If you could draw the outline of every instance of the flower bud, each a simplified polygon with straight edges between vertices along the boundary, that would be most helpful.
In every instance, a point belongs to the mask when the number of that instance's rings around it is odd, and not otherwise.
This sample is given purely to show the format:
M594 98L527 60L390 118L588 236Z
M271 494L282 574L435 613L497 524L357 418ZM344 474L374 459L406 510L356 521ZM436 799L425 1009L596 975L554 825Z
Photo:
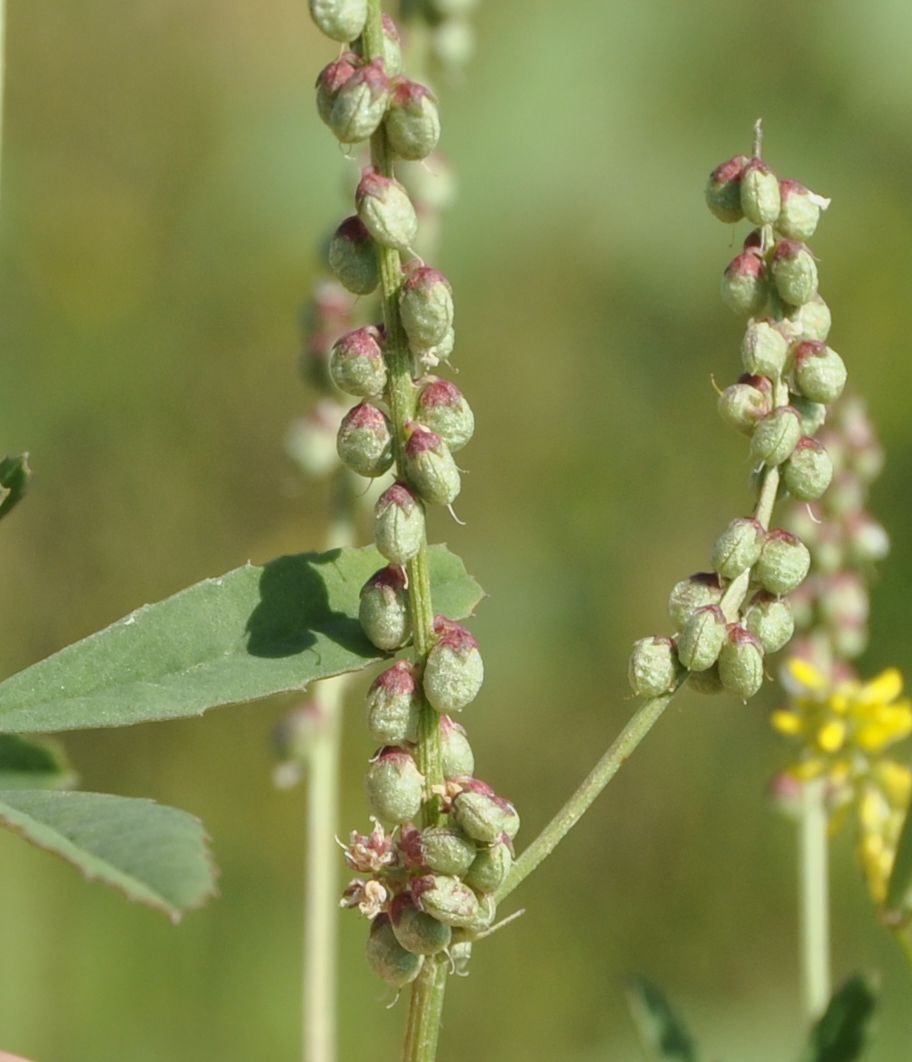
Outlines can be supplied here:
M401 824L415 819L421 809L424 779L410 753L404 747L388 746L381 749L370 763L366 778L367 797L373 813L384 823Z
M788 352L788 344L782 333L770 319L757 319L749 322L741 346L742 362L747 373L776 379L784 368Z
M433 631L436 641L429 651L423 674L423 689L428 702L440 713L449 713L461 710L475 699L482 685L484 676L483 662L474 637L465 627L443 616L436 616L433 625Z
M852 558L855 563L864 566L881 561L889 554L890 546L889 537L884 527L870 517L867 513L862 512L853 515L846 520L846 541Z
M723 420L735 429L750 435L759 421L772 410L772 384L766 377L743 374L736 384L731 385L723 391L719 398L718 409Z
M419 351L415 351L419 356L418 360L425 369L431 370L437 367L441 361L447 361L452 354L455 344L455 330L451 327L437 344Z
M473 863L477 854L477 845L462 830L452 826L436 826L422 830L415 841L415 856L414 865L425 867L436 873L462 877Z
M801 306L787 308L786 320L796 329L799 336L824 342L828 337L832 322L831 314L828 306L818 293Z
M408 251L417 234L418 224L414 208L403 186L397 181L368 168L364 173L356 190L356 203L358 214L366 228L380 245L402 251Z
M411 887L411 895L418 909L446 925L453 927L470 926L478 915L478 899L472 889L456 877L445 875L427 875L413 880Z
M811 501L819 499L828 488L833 476L833 467L832 462L825 448L815 438L804 436L798 442L791 456L783 465L783 481L786 488L793 497L800 500Z
M363 402L351 409L342 420L337 437L337 449L339 457L348 468L365 477L372 478L382 475L391 467L393 459L391 426L388 418L380 409L368 402Z
M783 530L775 530L768 533L762 549L760 557L754 570L754 575L762 588L775 595L782 596L790 593L800 585L808 574L810 563L810 555L805 545L794 535Z
M367 326L348 333L340 338L333 346L330 357L330 374L337 387L348 394L360 397L367 397L382 394L387 382L387 371L380 342L381 334L379 328Z
M701 572L693 575L677 583L672 590L668 602L668 609L671 620L677 630L681 629L696 609L709 605L717 605L721 601L724 589L718 574L714 572Z
M345 52L338 59L324 67L317 78L316 87L317 108L320 117L324 123L329 124L331 111L337 94L339 90L355 72L357 68L358 57L350 52Z
M746 701L760 690L764 676L763 649L759 640L743 627L733 624L729 628L718 659L719 678L726 690Z
M380 914L372 921L366 949L366 957L369 967L382 979L396 988L401 988L416 979L424 962L424 956L407 951L399 942L394 934L390 918L387 914Z
M724 303L735 313L748 317L758 315L766 304L769 294L769 288L765 265L763 259L753 252L744 252L730 262L723 275L721 286L721 295Z
M440 119L435 97L425 86L401 78L393 87L385 122L388 139L392 150L403 159L418 160L426 158L437 145L440 135Z
M813 236L818 224L821 211L829 206L830 200L814 194L797 180L781 180L780 185L781 207L776 224L777 230L788 239L797 240L806 240Z
M441 272L429 267L420 267L409 271L400 289L399 301L402 323L408 338L410 349L419 354L441 343L452 328L454 312L451 286Z
M395 564L403 565L417 555L425 538L425 520L423 505L404 484L397 482L387 489L377 501L375 509L374 538L378 549L383 556Z
M456 452L469 442L474 432L475 422L471 408L459 388L448 380L436 379L426 384L419 394L416 409L416 419L423 425L441 437L451 452Z
M512 844L505 836L493 844L478 851L474 861L465 876L464 881L477 892L488 894L495 893L505 882L513 864Z
M715 664L726 635L727 622L721 608L715 605L708 605L695 610L684 625L677 639L678 657L683 666L692 672L706 671Z
M324 400L291 425L286 442L286 449L289 455L306 474L318 478L323 477L338 468L338 455L336 441L343 412L343 408L333 401Z
M512 840L519 830L519 816L511 803L498 795L484 782L474 778L466 781L464 789L453 799L452 816L459 826L473 839L482 843L491 844L505 834Z
M782 300L792 306L799 306L809 301L817 292L818 277L816 263L808 248L801 242L789 240L781 240L776 243L771 257L771 271L776 290Z
M732 158L716 167L710 175L705 193L707 204L710 210L719 220L729 223L735 223L743 217L743 211L741 203L741 182L744 169L750 160L746 156L740 155Z
M357 295L367 295L374 291L379 283L379 264L376 245L359 217L353 216L346 219L335 232L329 244L328 259L329 268L342 285L349 291Z
M763 225L775 222L779 214L781 206L779 181L768 165L758 158L753 158L746 165L741 174L740 195L741 207L747 219L756 225Z
M338 42L345 43L355 40L362 32L367 18L367 0L309 0L310 13L314 22L325 35Z
M751 438L750 454L754 461L763 462L771 468L783 463L791 454L801 436L800 416L796 410L789 405L775 409L759 422Z
M359 619L367 637L378 648L389 652L401 647L411 635L411 624L409 614L405 572L401 567L391 565L381 569L368 579L360 593Z
M473 941L492 928L496 915L497 905L495 897L490 894L483 894L478 897L478 907L475 917L458 930L459 936Z
M390 909L390 918L395 936L400 945L408 951L417 955L434 955L448 947L452 936L452 928L435 919L430 915L418 910L410 894L403 893L395 898Z
M794 350L794 381L801 393L810 400L826 404L832 403L842 394L847 378L847 371L844 363L840 356L823 342L810 340L800 343Z
M440 718L440 732L442 767L445 778L469 777L474 774L474 756L464 727L443 714Z
M752 599L746 613L744 623L747 630L758 639L765 653L770 654L779 651L790 641L794 633L795 621L789 603L763 591L759 591Z
M372 740L382 745L391 745L406 742L417 742L421 707L414 667L409 661L399 661L379 675L371 685L367 693L368 727Z
M424 501L433 504L450 505L459 494L461 484L459 471L446 444L439 435L412 422L405 426L410 432L405 449L405 468L409 481Z
M382 60L377 59L357 69L337 90L329 114L328 125L341 143L348 144L358 143L370 137L378 129L386 111L390 90L389 80L384 70Z
M687 681L687 686L702 695L716 695L725 692L725 688L720 680L718 663L708 669L700 672L690 672Z
M792 396L789 403L798 413L801 420L801 431L803 436L814 436L823 426L826 420L827 412L826 406L822 403L810 401L802 396Z
M649 698L658 697L672 690L683 672L678 661L673 640L663 636L651 636L634 642L628 665L628 677L631 688L637 696Z
M712 566L724 579L733 579L754 565L759 556L765 536L765 529L757 520L746 518L739 518L732 521L723 533L717 539L712 550Z

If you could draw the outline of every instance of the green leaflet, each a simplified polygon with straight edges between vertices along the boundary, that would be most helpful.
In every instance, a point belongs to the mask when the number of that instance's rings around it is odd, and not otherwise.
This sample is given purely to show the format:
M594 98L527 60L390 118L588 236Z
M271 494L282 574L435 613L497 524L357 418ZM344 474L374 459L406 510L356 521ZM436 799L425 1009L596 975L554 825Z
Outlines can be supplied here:
M697 1056L695 1044L682 1020L674 1011L659 988L643 977L634 977L627 982L627 997L628 1007L647 1056L657 1062L696 1062Z
M48 742L36 743L11 734L0 734L0 790L25 789L50 789L65 788L75 783L76 778L61 747Z
M876 996L870 981L856 974L834 993L824 1014L813 1027L808 1044L802 1057L802 1062L853 1062L861 1057L870 1041L876 1004Z
M82 871L86 878L101 881L121 891L128 898L161 910L178 922L182 912L199 906L215 893L215 873L202 824L188 813L146 800L93 793L26 790L0 791L0 823L40 847L59 855Z
M262 567L248 564L216 579L207 579L156 604L143 606L119 621L0 683L0 732L29 733L116 726L199 715L208 708L305 688L311 681L359 669L386 656L367 641L357 620L360 589L369 576L386 563L373 547L280 557ZM439 545L429 551L434 610L458 619L470 614L483 595L479 585L467 574L461 560Z
M28 465L28 453L13 457L5 457L0 460L0 517L5 516L24 496L31 471Z

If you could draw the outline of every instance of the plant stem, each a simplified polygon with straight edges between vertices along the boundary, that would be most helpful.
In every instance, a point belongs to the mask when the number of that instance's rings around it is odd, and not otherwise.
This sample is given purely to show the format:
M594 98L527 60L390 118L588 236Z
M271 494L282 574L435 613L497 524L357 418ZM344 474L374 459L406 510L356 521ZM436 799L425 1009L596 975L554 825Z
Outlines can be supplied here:
M802 785L802 805L798 831L799 853L800 936L802 991L805 1016L809 1023L816 1021L826 1008L830 995L829 950L829 921L827 819L824 803L824 782L819 778Z
M448 968L448 960L444 957L427 957L421 972L412 987L403 1056L403 1062L435 1062Z

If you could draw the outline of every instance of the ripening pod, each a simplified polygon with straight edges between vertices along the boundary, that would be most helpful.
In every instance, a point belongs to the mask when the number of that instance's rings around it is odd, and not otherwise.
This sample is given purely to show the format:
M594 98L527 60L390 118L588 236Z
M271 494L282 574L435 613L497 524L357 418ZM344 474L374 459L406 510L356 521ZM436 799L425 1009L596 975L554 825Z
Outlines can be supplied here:
M491 845L480 850L464 877L465 882L477 892L488 894L495 893L507 879L513 864L513 851L509 838L505 835Z
M771 411L773 398L771 381L764 376L752 376L745 374L739 378L738 382L726 388L719 397L718 407L720 415L727 424L746 434L751 434L759 421Z
M381 345L381 332L377 327L367 326L348 333L335 342L331 351L329 368L332 379L338 388L348 394L359 397L380 396L387 384L387 370Z
M470 777L474 774L475 763L473 753L464 728L446 715L441 715L440 720L440 733L442 768L445 778Z
M794 498L805 501L814 501L820 498L828 488L833 477L833 465L829 455L823 445L812 437L804 436L798 442L791 456L783 465L783 481L786 488Z
M862 626L868 622L870 610L870 602L867 588L861 576L854 572L839 572L823 581L819 591L818 606L823 619L830 627Z
M422 499L431 504L450 505L458 495L461 487L460 473L446 444L439 435L410 421L405 427L410 432L405 446L404 463L409 482L415 488Z
M353 216L346 219L335 232L329 244L328 265L333 274L346 289L356 295L368 295L378 287L380 276L377 248L371 236L359 218Z
M360 592L359 619L367 637L376 647L386 651L393 651L403 646L411 635L411 623L409 613L405 570L398 566L390 565L381 569L368 579Z
M355 40L363 31L367 17L367 0L309 0L310 13L314 22L325 35L338 42L345 43Z
M358 56L351 52L345 52L338 59L324 67L318 76L316 83L316 95L318 114L324 123L329 124L331 111L339 90L357 70L359 62Z
M491 894L483 894L477 897L478 907L475 917L456 932L462 938L473 940L486 933L492 926L496 917L497 905L495 897Z
M682 674L682 669L678 661L674 642L671 638L663 636L651 636L639 640L634 643L628 663L628 679L632 690L637 696L649 698L657 697L669 692L675 687Z
M789 405L775 409L759 422L751 438L750 454L753 460L774 467L780 465L791 455L801 435L801 418L797 411Z
M381 21L382 29L383 63L386 73L391 77L399 75L402 69L401 38L397 26L390 15L384 12Z
M745 615L744 625L748 631L758 639L765 653L770 654L780 650L791 640L795 629L795 622L790 603L764 591L758 591L751 600Z
M702 695L716 695L726 692L720 678L718 664L714 664L712 667L700 672L690 672L687 681L687 686L694 691Z
M823 342L808 340L801 343L795 348L793 376L795 384L804 396L813 401L829 405L842 394L847 378L846 366L840 356Z
M475 699L483 684L484 674L483 662L474 636L463 626L443 616L436 616L433 625L433 633L436 639L428 654L423 674L423 690L428 701L438 712L447 713L461 710Z
M827 410L823 403L813 402L801 396L791 395L790 404L798 413L801 419L801 431L803 436L814 436L823 426L826 420Z
M451 926L437 920L430 915L418 909L410 893L402 893L395 898L390 909L390 918L394 934L399 944L408 951L416 955L434 955L448 947L452 934Z
M348 468L365 477L372 478L382 475L391 467L393 459L391 423L379 408L368 402L363 402L352 408L342 420L337 437L337 449L339 457Z
M817 292L818 278L816 263L808 248L802 242L789 240L779 240L773 250L771 260L771 271L776 290L782 300L792 306L800 306L809 301Z
M680 630L696 609L709 605L716 605L720 603L724 592L724 588L717 572L700 572L678 582L672 589L668 602L668 612L676 630Z
M759 557L766 533L759 521L751 518L739 518L732 521L723 533L717 538L712 551L712 566L723 578L733 579L752 567Z
M432 370L442 361L447 361L451 355L455 346L455 331L451 326L438 344L416 352L420 363L426 370Z
M424 779L410 753L404 747L388 746L381 749L370 762L366 778L367 797L372 811L382 822L389 824L401 824L415 819L421 809Z
M767 591L778 596L783 596L792 592L801 584L807 575L810 565L810 555L808 549L797 536L783 530L775 530L768 533L759 559L754 570L754 575L758 583Z
M763 684L764 672L764 652L760 641L746 629L736 624L731 624L719 655L718 666L719 678L725 689L745 701L757 693Z
M454 205L457 193L456 180L451 163L438 151L421 163L402 162L397 169L398 176L421 214L429 211L435 213L444 212Z
M747 373L775 379L779 376L785 365L788 353L788 341L771 319L756 319L749 322L742 341L741 350L742 362Z
M781 180L780 184L781 208L776 224L777 230L788 239L803 241L813 236L818 224L821 211L826 209L830 203L829 199L816 195L799 182L794 180Z
M366 957L369 967L382 979L396 988L401 988L415 980L421 970L424 960L423 955L413 953L403 948L395 936L389 915L381 913L372 922L366 948Z
M463 927L471 925L478 915L478 899L472 889L455 876L443 875L426 875L413 880L411 886L411 894L417 908L449 927Z
M453 818L466 834L481 843L492 844L505 833L512 841L519 829L519 816L511 803L497 794L485 783L476 778L466 780L464 789L454 798L452 809Z
M890 540L885 528L866 513L862 512L848 517L845 522L846 542L854 563L864 566L881 561L889 554Z
M420 718L421 704L414 667L409 661L399 661L379 675L371 685L367 693L368 727L372 740L382 745L399 744L403 742L417 742Z
M405 189L398 181L367 168L356 189L356 205L359 216L367 229L377 242L383 246L404 252L408 250L416 237L418 229L417 215Z
M727 621L720 607L716 605L707 605L695 610L685 623L677 639L678 658L683 666L692 673L706 671L714 665L717 659L726 635Z
M335 401L323 400L291 425L286 441L286 449L289 455L308 475L318 478L325 476L338 468L337 436L344 411Z
M730 262L723 274L721 285L721 295L724 303L735 313L748 317L758 315L767 303L769 292L769 287L765 263L761 257L752 250L739 255Z
M740 186L740 199L742 210L749 221L756 225L762 225L774 223L779 215L781 203L779 181L768 165L758 158L752 158L742 170Z
M385 121L388 140L392 149L400 158L413 161L426 158L437 145L441 131L438 107L433 93L423 85L402 78L394 82Z
M707 184L705 194L707 204L710 210L720 221L734 224L744 216L741 201L741 181L744 168L751 160L746 156L738 155L721 164L712 171Z
M374 536L378 550L387 559L396 564L403 565L416 556L425 540L425 519L423 505L407 486L398 482L387 489L378 500L375 507Z
M419 394L416 407L416 419L422 424L441 437L451 452L456 452L468 443L473 436L475 423L473 412L459 388L449 381L436 379L425 385Z
M451 826L428 827L420 832L418 844L420 852L421 865L436 873L462 877L474 862L478 851L476 843L459 828Z
M432 268L422 266L408 272L400 288L399 301L401 319L412 351L419 354L436 346L443 341L453 326L454 310L451 285L442 273Z
M786 318L798 331L799 336L814 340L825 341L829 334L832 323L832 317L828 306L818 293L800 307L786 307Z
M849 472L841 472L835 477L827 496L826 507L830 516L843 516L863 510L867 493L866 488L856 476Z
M329 113L328 124L338 140L345 144L357 143L367 139L376 131L383 119L389 99L390 85L382 60L378 59L357 69L337 90Z
M430 48L433 59L446 71L451 75L465 67L473 57L476 45L475 34L471 24L466 18L451 18L443 21L432 29L430 37Z

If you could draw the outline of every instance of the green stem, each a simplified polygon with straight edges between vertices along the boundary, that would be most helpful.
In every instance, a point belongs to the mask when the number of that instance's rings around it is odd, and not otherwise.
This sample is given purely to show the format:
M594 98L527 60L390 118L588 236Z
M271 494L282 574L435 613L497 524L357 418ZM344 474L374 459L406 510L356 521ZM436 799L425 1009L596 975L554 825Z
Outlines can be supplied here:
M448 969L448 960L444 957L427 957L421 972L412 987L403 1056L403 1062L434 1062L436 1057Z
M824 801L824 781L817 779L802 785L802 804L799 825L799 876L801 975L804 1012L809 1024L817 1020L826 1008L830 996L829 941L828 925L829 919L827 819Z

